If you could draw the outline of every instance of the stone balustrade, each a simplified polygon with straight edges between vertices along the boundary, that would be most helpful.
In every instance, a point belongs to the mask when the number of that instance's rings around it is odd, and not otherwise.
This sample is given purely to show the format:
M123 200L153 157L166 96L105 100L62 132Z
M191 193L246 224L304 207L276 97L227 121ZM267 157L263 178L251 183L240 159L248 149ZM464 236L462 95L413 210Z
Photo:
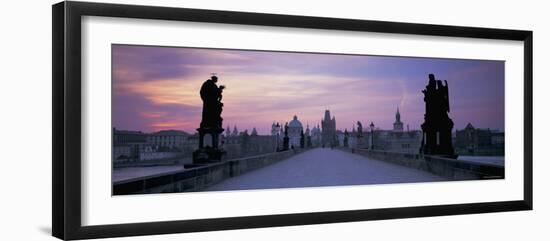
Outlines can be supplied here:
M195 166L182 171L177 171L144 177L115 182L113 186L113 195L137 194L152 193L162 193L185 192L199 191L228 178L240 175L253 170L258 169L288 158L305 150L299 149L285 151L229 160L216 163Z
M383 151L363 149L343 148L341 149L373 159L389 162L400 165L425 171L453 180L468 180L491 179L503 179L505 174L503 166L454 159L435 156L405 153Z

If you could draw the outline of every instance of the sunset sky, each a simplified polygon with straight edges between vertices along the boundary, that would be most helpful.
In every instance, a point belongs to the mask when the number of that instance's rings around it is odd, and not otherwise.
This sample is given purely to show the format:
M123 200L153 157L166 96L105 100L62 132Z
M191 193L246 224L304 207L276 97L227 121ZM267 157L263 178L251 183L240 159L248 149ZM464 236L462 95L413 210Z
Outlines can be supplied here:
M146 132L170 129L182 130L193 133L200 123L202 104L199 93L202 83L209 78L211 73L217 73L219 79L218 84L227 86L223 94L223 127L236 125L239 130L256 128L260 134L269 134L273 121L288 122L295 114L305 127L309 122L310 128L319 123L327 107L336 117L337 128L350 130L359 119L365 127L372 121L378 128L391 129L395 118L396 107L400 109L402 122L412 129L419 129L423 121L424 107L422 91L427 83L429 73L435 74L436 79L447 80L449 84L450 116L458 129L464 128L468 122L479 128L504 129L504 61L458 60L446 59L367 56L208 49L112 45L113 92L112 113L113 127L125 130L140 130Z

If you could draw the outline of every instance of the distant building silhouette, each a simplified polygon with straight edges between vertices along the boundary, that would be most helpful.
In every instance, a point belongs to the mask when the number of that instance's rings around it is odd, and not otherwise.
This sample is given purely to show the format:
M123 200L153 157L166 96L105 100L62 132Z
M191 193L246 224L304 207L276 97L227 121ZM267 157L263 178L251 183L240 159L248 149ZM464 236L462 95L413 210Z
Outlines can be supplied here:
M337 145L338 144L337 140L336 125L336 120L334 115L331 119L330 111L329 110L325 110L324 118L321 120L322 134L322 141L321 145L328 147Z
M139 166L143 161L159 160L178 156L182 156L187 153L191 153L196 145L188 139L192 136L184 131L174 130L166 130L150 133L145 133L140 131L120 130L113 128L113 150L112 160L115 168L120 164L129 165L134 165Z
M152 145L159 149L159 151L182 151L185 144L187 144L187 138L191 135L186 132L177 130L164 130L152 133L147 136L147 142Z
M389 130L375 129L373 133L369 131L364 134L365 135L364 140L365 146L369 147L373 145L375 150L379 150L395 152L417 154L419 149L421 145L422 135L422 131L418 130L400 131ZM370 136L374 135L374 137Z
M346 146L350 148L370 148L374 147L375 150L387 151L405 153L417 154L419 149L420 149L422 137L422 131L418 130L403 130L402 127L404 124L401 119L401 115L398 109L395 116L394 128L387 130L376 128L371 132L370 130L365 131L361 121L356 122L357 128L356 130L354 124L350 133L345 129L344 131L336 130L337 139L338 143L337 146Z
M301 135L303 131L303 126L296 115L295 114L293 118L288 124L288 132L289 142L290 146L299 147L301 146Z
M505 147L504 142L505 138L504 133L497 130L486 129L476 128L469 122L464 129L456 131L455 146L456 150L459 155L491 156L504 156Z
M231 130L229 124L226 128L225 133L225 137L227 137L231 136Z
M311 138L312 146L316 147L321 146L321 142L322 138L321 130L319 124L316 125L311 131Z
M113 162L124 161L131 161L139 160L140 153L141 153L145 150L147 142L147 135L140 131L117 130L116 128L113 128L113 157Z
M395 122L393 124L393 130L396 131L403 131L403 123L401 121L399 109L398 107L395 115Z
M256 128L253 128L252 132L249 134L247 129L234 135L233 136L233 132L228 135L224 135L223 142L224 140L224 149L226 152L225 157L229 159L250 156L268 153L276 151L277 139L270 135L262 135L258 133ZM234 130L238 129L235 125ZM279 144L283 142L281 141Z

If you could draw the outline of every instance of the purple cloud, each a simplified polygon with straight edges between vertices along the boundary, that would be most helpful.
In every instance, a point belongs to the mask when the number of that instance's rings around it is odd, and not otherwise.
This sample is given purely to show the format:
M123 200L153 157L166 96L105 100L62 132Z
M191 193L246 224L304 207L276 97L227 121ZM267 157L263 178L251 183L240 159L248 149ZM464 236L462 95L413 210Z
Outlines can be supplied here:
M198 126L202 106L198 92L202 83L212 72L219 73L220 83L228 87L224 92L224 125L236 125L241 129L257 128L260 133L267 134L273 121L289 121L295 113L304 124L316 125L322 117L326 107L337 117L337 127L350 129L357 120L367 123L373 122L380 128L389 129L392 125L396 108L399 107L403 121L413 129L418 129L423 120L424 104L421 90L426 86L428 73L434 73L438 79L446 79L449 83L451 112L450 117L455 121L455 128L462 128L470 121L477 127L504 129L504 62L498 61L344 55L206 49L113 45L113 124L116 128L149 131L164 129L181 129L192 132Z

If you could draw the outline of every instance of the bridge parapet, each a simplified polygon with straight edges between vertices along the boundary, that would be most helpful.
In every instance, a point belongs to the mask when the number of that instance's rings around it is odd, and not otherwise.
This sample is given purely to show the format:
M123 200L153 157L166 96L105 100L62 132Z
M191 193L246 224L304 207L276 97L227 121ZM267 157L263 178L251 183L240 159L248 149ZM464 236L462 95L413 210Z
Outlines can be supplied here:
M181 171L176 171L172 172L120 181L113 184L113 195L139 194L152 193L162 193L185 192L199 191L224 180L277 162L304 151L301 149L295 149L286 151L234 159L205 165L198 166Z
M415 154L383 151L363 149L343 148L342 150L347 151L373 159L389 162L400 165L425 171L453 180L468 180L491 179L500 179L504 178L504 168L503 166L454 159L435 156Z

